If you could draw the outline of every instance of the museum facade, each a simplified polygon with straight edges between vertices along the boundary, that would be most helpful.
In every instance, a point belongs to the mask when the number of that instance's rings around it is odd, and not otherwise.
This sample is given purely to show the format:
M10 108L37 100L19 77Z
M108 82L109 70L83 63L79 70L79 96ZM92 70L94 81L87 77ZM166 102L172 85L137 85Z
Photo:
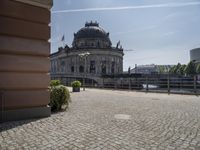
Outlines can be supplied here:
M71 48L67 45L64 47L60 47L57 52L50 55L51 65L51 79L60 79L65 85L72 81L70 80L85 78L93 80L97 83L99 83L103 75L115 75L123 73L123 49L119 41L115 47L112 46L112 43L109 37L109 33L99 26L98 22L86 22L84 27L80 29L77 33L74 33L74 37Z

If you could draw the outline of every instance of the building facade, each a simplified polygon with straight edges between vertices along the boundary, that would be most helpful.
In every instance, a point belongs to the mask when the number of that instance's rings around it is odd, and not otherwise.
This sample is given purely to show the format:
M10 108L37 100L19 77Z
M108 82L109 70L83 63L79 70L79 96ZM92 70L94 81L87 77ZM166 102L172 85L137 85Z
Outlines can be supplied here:
M62 47L56 52L50 55L51 63L51 79L60 79L64 83L72 81L67 81L67 78L85 78L89 79L94 80L98 83L102 75L108 75L123 74L123 55L124 55L122 47L119 41L115 47L112 47L111 41L109 37L109 33L99 26L98 22L86 22L84 27L80 29L77 33L74 33L74 37L71 48L67 44L64 48Z
M147 74L155 74L164 73L168 73L170 69L171 68L175 65L158 65L152 64L148 64L146 65L139 65L137 66L136 64L135 68L131 69L130 72L131 73Z
M156 65L152 64L148 65L139 65L137 66L136 64L135 68L131 69L130 73L134 73L147 74L154 74L158 72Z
M200 48L196 48L191 50L190 51L190 61L193 61L197 63L200 63Z
M48 89L50 78L49 72L50 68L49 52L50 52L48 39L50 38L50 29L49 25L50 21L50 11L52 4L53 0L1 0L0 3L0 69L0 122L23 119L27 119L39 117L45 117L50 116L51 112L50 107L48 107L50 100L50 93Z

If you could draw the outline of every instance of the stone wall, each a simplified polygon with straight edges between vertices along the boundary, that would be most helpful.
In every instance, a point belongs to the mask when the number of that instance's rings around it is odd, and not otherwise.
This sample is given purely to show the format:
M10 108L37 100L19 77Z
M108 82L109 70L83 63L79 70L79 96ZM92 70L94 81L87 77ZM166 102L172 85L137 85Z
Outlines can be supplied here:
M50 37L50 28L48 25L50 21L50 9L52 2L51 0L45 0L41 1L37 0L33 1L27 0L17 0L19 1L11 0L1 0L0 3L0 71L0 108L1 112L0 117L1 121L5 121L48 116L50 115L50 108L47 106L49 102L49 94L48 87L50 79L49 73L50 67L49 55L50 53L50 44L47 42Z

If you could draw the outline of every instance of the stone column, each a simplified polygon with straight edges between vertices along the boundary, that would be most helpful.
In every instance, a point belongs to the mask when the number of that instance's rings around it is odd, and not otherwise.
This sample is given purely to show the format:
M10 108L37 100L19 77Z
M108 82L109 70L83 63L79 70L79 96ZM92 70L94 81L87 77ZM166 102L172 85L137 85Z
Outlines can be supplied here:
M34 118L37 117L43 117L50 116L51 111L48 106L50 99L50 94L48 88L50 80L49 69L50 71L50 62L49 58L50 52L48 39L50 38L50 29L49 25L50 21L50 9L52 5L52 0L46 0L0 0L0 70L0 122L5 121Z

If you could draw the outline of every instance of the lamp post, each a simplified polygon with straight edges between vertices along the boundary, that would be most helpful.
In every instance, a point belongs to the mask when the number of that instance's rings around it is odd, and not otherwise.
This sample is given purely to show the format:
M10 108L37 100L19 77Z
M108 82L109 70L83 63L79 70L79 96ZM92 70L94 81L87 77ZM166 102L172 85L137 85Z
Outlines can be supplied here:
M85 81L87 72L86 67L86 61L87 57L91 54L88 52L83 52L85 53L77 54L82 58L84 58L84 72L83 85L83 91L85 91Z

